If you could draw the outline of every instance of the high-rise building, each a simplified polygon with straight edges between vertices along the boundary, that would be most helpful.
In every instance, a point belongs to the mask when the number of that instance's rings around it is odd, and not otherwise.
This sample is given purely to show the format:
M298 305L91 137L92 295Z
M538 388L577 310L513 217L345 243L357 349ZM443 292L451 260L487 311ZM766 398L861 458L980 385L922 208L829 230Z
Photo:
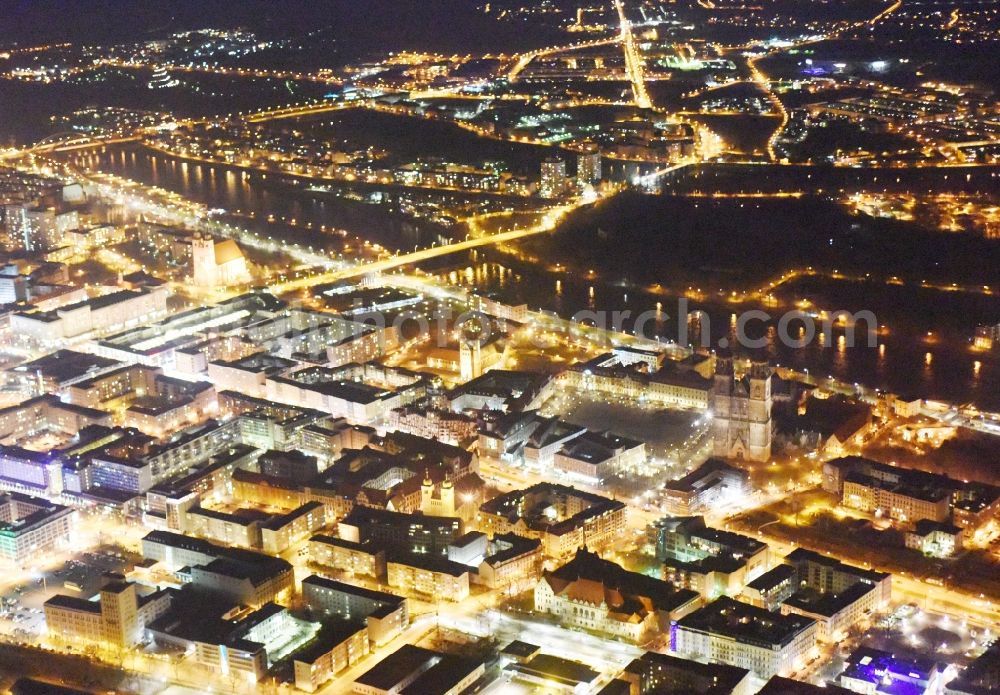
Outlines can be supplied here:
M738 380L735 376L732 354L721 351L717 358L711 402L712 411L713 455L725 458L764 461L770 460L773 433L772 412L772 372L766 361L753 360L748 372Z
M601 154L595 145L589 145L584 151L577 155L577 184L581 187L597 184L601 181L602 175Z
M7 216L7 227L9 235L20 243L26 251L40 251L49 250L58 246L62 243L68 231L80 229L79 216L76 211L59 212L54 208L21 206L19 209L9 210Z
M565 161L557 157L550 157L543 161L541 167L541 172L540 193L542 197L549 198L554 198L560 196L565 192L567 184L566 164Z

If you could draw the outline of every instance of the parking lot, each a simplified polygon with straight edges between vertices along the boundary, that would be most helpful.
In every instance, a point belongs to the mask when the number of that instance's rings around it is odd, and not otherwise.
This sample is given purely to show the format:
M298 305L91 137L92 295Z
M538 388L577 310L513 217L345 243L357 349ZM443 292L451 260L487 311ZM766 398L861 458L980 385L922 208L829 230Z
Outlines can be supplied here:
M57 594L66 594L89 599L97 594L103 582L103 574L110 572L121 572L133 565L137 558L115 547L105 547L89 552L80 552L66 556L65 560L48 569L35 571L26 567L29 580L8 586L0 596L0 630L16 637L25 638L43 633L45 629L43 607L45 601Z

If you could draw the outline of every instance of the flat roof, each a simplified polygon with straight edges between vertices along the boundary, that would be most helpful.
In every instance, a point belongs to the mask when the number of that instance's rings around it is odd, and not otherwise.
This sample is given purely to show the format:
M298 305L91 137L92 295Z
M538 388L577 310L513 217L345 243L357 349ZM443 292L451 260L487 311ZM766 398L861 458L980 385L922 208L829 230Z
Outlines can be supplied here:
M518 657L525 658L530 657L538 653L540 646L519 640L513 640L501 650L501 654L509 654Z
M816 622L812 619L797 615L781 615L726 597L722 597L702 608L680 619L677 623L679 628L713 634L729 636L741 642L768 647L788 644L800 633Z
M538 654L525 663L511 663L507 668L527 676L538 677L575 688L578 684L590 684L600 676L599 672L582 663L547 654Z
M302 580L303 585L308 584L323 588L388 604L397 604L406 600L405 598L394 594L368 589L364 587L349 584L314 574Z
M819 686L774 675L756 695L850 695L854 692L838 686L831 685Z
M90 374L117 366L123 366L119 361L91 354L66 349L62 349L18 366L14 371L29 371L37 373L43 377L53 379L60 382Z
M401 647L357 678L355 683L382 690L388 690L418 671L427 670L433 660L440 658L439 653L413 645L406 644Z
M480 661L452 656L444 656L443 658L422 674L412 683L401 690L399 695L443 695L450 692L462 681L479 670L484 668L484 664Z

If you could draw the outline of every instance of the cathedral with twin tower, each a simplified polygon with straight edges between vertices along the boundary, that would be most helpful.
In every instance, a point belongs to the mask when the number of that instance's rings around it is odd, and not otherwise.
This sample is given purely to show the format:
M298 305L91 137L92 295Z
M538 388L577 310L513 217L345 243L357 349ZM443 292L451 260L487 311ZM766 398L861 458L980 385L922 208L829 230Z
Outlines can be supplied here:
M753 461L768 461L771 456L773 430L772 415L772 371L767 361L755 358L751 360L749 369L737 379L732 353L721 349L717 355L710 405L713 415L712 425L713 455L724 458Z

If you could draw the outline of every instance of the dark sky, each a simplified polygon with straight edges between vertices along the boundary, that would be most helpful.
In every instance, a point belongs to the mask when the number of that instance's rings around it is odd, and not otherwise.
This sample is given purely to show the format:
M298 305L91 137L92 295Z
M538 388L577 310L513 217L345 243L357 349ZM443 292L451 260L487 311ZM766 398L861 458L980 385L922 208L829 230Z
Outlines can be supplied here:
M147 38L165 31L212 26L242 26L279 32L298 32L333 24L359 32L376 41L382 31L396 35L411 34L415 40L423 34L443 30L446 22L458 14L471 12L478 3L474 0L0 0L0 40L29 43L53 39L102 42Z

